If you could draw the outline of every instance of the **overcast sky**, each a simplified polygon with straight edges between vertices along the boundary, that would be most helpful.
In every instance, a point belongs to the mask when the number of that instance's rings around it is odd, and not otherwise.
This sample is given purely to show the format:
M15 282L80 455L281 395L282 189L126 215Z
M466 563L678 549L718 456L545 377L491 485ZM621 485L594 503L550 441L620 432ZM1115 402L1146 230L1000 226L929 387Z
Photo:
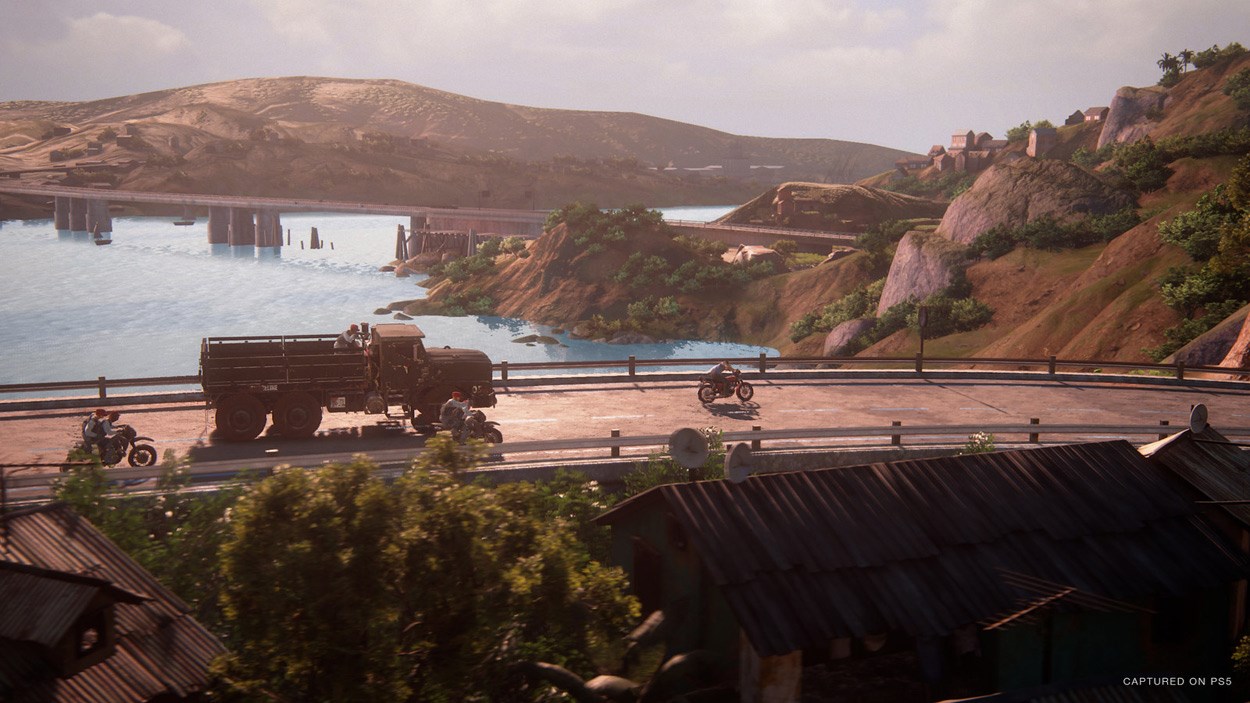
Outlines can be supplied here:
M87 100L239 78L303 75L396 79L487 100L550 108L638 112L750 136L835 138L923 152L963 130L989 131L997 137L1024 120L1060 122L1074 110L1108 104L1118 86L1150 86L1160 77L1155 61L1164 53L1238 41L1250 47L1250 0L208 0L0 0L0 100Z

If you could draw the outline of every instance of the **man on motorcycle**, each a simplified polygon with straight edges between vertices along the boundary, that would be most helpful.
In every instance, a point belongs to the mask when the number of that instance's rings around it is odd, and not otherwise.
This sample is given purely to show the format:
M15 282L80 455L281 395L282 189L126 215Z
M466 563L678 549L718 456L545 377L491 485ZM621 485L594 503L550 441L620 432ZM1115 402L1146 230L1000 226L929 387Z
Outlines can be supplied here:
M735 370L729 361L725 360L711 368L705 375L712 382L717 394L724 395L724 389L725 375L734 373Z
M439 416L442 427L450 431L453 438L459 441L464 430L464 422L470 407L469 403L464 400L461 391L453 391L450 398L441 406Z
M107 434L105 428L106 423L111 430L111 424L108 420L108 412L101 408L96 410L84 420L82 426L83 448L89 452L94 447L102 457L105 452L105 442Z

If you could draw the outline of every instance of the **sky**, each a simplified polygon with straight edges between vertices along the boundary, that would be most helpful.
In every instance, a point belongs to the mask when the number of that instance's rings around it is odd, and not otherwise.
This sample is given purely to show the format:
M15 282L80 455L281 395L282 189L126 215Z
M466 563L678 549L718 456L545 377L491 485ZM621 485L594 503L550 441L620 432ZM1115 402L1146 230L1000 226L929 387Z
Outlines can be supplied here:
M1001 136L1026 120L1060 123L1074 111L1108 104L1119 87L1152 85L1161 76L1155 62L1165 53L1237 42L1250 46L1250 0L643 0L34 0L0 0L0 100L88 100L242 78L291 76L396 79L485 100L548 108L635 112L749 136L841 139L921 152L969 129Z

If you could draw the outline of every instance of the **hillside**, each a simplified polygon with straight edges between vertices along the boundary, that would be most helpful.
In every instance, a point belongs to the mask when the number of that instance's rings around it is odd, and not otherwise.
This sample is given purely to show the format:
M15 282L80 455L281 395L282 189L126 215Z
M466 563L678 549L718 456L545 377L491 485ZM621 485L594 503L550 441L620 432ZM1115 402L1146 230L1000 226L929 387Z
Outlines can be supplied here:
M642 201L651 206L741 201L767 183L796 179L847 183L883 170L906 152L866 144L822 139L778 139L741 136L639 114L545 109L484 101L397 81L291 77L231 81L79 103L26 101L0 104L0 170L43 167L89 159L113 164L140 163L115 173L114 185L180 192L249 192L259 195L342 198L373 191L386 201L452 205L478 204L482 191L490 191L488 204L504 207L556 207L578 198L613 206ZM100 142L100 153L88 153L90 141Z
M1148 95L1159 103L1148 114L1129 111L1105 122L1059 128L1050 150L1030 158L1021 145L1009 145L949 205L866 187L793 183L763 191L724 219L776 225L788 200L794 213L811 215L811 228L869 232L864 251L819 265L695 290L680 290L681 276L665 278L692 256L669 251L672 241L638 233L593 265L563 224L531 245L526 257L499 256L493 269L457 282L438 277L425 310L475 297L491 310L572 328L594 316L602 317L588 329L596 337L614 324L642 329L655 322L656 296L671 295L684 326L669 325L669 333L774 346L786 354L913 354L917 349L916 306L923 302L930 311L926 350L935 355L1089 358L1145 362L1223 320L1219 353L1204 347L1203 354L1226 353L1236 339L1250 291L1250 196L1250 110L1238 108L1222 90L1229 77L1250 69L1250 54L1182 75L1173 87L1117 91L1119 97ZM1222 263L1210 264L1162 238L1159 228L1209 202L1211 188L1237 178L1243 204L1213 211L1247 235L1220 244ZM627 259L632 252L666 261L650 284L632 288L621 283L635 275ZM908 187L950 180L948 175L926 168ZM1189 236L1235 231L1206 223ZM889 187L902 179L894 176L873 179L875 185ZM888 220L908 220L907 226L877 227ZM919 224L926 217L943 217L937 227ZM1124 144L1097 150L1098 141Z

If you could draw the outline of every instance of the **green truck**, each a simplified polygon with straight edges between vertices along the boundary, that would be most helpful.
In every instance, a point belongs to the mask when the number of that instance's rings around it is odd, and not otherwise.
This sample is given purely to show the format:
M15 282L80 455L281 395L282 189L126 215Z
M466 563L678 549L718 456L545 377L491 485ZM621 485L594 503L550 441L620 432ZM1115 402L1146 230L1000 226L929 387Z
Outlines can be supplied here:
M393 417L392 409L397 407L418 431L431 431L441 405L458 389L475 407L492 407L496 404L491 361L481 350L425 347L423 332L414 324L390 323L369 326L366 322L362 327L365 343L362 349L334 350L335 334L204 338L201 345L200 376L205 398L214 410L218 435L229 441L248 441L261 435L271 415L275 429L285 438L311 437L321 425L324 412L362 412Z

